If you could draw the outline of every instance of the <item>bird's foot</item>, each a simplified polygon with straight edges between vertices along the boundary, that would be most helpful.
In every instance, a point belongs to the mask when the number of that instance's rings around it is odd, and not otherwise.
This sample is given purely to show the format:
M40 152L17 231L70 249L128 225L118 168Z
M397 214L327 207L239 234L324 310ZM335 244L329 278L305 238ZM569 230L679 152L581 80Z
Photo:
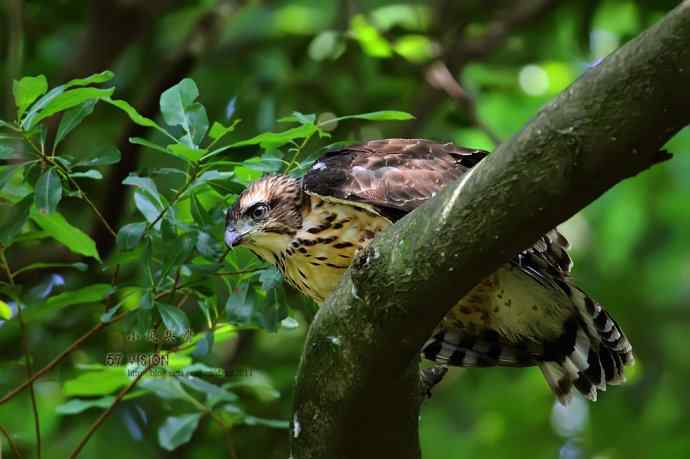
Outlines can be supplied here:
M436 366L422 369L420 372L420 376L424 393L427 398L431 398L432 394L431 390L440 382L448 371L448 367L444 365L440 366Z

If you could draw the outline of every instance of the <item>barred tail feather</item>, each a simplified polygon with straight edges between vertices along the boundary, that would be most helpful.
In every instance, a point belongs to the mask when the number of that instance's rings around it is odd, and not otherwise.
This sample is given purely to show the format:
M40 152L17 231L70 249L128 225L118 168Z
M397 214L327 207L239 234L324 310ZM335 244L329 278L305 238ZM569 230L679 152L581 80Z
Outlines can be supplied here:
M555 344L545 346L546 352L540 367L547 382L562 404L566 404L571 399L573 387L594 402L597 398L597 391L605 391L607 386L625 383L624 366L634 363L632 346L619 326L603 307L579 289L564 282L561 286L571 298L577 309L577 316L566 322L563 334Z

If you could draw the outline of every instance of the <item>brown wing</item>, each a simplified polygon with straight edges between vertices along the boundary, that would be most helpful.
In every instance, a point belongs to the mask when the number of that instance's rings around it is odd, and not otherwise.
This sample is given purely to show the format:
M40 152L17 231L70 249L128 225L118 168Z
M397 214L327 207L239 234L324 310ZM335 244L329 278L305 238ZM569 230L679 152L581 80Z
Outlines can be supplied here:
M394 221L400 218L421 204L449 183L457 179L486 156L486 151L459 147L449 143L441 144L421 139L386 139L373 141L330 152L320 159L305 176L303 180L305 190L320 195L361 202L372 205L384 215Z
M395 221L421 204L449 183L457 179L483 159L488 152L481 150L458 147L451 143L441 144L421 139L383 139L352 146L330 152L320 159L304 177L304 190L320 195L361 202L372 205L383 215ZM512 262L540 283L554 285L554 279L560 279L568 275L573 264L567 252L569 245L565 237L555 229L546 233L531 247L518 254Z

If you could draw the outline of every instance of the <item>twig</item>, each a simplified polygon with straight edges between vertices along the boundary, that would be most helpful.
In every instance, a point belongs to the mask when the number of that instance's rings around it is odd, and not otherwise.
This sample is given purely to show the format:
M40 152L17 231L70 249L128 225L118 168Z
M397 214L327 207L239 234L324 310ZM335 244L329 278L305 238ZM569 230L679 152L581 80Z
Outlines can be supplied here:
M23 316L22 307L19 301L15 301L18 320L20 324L21 334L22 350L24 354L28 380L33 380L33 373L30 352L28 343L27 328ZM37 457L41 459L41 445L40 422L33 382L30 382L29 385L32 408L34 419L34 423L37 446ZM15 288L14 277L5 255L5 247L0 244L0 259L8 277L10 285Z
M121 401L123 397L128 394L139 381L155 364L155 360L152 359L148 366L143 369L130 384L121 391L110 406L98 418L89 429L78 445L69 457L72 459L76 458L94 433L112 412L115 406Z
M73 352L86 340L107 326L120 320L126 316L130 311L126 311L114 317L108 323L100 322L87 332L76 340L66 349L49 363L35 373L21 384L1 398L0 399L0 405L4 404L28 387L32 385L34 381L41 377L51 370L60 363L69 355Z
M22 457L18 448L16 444L12 438L7 430L1 425L0 426L0 431L5 437L10 445L16 456L16 457L20 458Z
M427 68L426 75L426 79L429 85L443 91L456 102L460 109L467 114L472 125L485 133L496 146L501 143L500 137L488 126L479 117L474 97L464 89L453 75L446 64L442 61L436 61Z

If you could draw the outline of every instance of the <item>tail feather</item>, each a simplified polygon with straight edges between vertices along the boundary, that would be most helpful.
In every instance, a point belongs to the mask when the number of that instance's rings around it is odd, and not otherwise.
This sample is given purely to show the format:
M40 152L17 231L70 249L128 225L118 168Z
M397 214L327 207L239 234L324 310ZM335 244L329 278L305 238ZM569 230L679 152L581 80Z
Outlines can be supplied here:
M562 287L571 298L577 309L578 314L564 328L564 333L553 348L558 352L562 352L560 356L548 355L540 366L547 382L563 405L571 399L573 387L589 399L595 401L597 397L597 391L605 391L607 386L625 383L624 367L634 363L631 345L624 333L615 321L600 305L578 288L569 284ZM572 340L572 326L577 329Z
M540 343L533 342L509 343L494 331L486 331L480 335L472 335L460 329L440 329L425 345L422 352L426 358L444 365L468 367L504 366L512 367L539 366L549 386L562 404L567 404L576 389L588 400L596 401L598 391L605 391L608 385L616 385L625 382L624 367L634 363L632 347L621 329L615 321L600 305L579 289L563 280L561 287L570 297L577 308L572 317L564 323L562 333L556 340Z

